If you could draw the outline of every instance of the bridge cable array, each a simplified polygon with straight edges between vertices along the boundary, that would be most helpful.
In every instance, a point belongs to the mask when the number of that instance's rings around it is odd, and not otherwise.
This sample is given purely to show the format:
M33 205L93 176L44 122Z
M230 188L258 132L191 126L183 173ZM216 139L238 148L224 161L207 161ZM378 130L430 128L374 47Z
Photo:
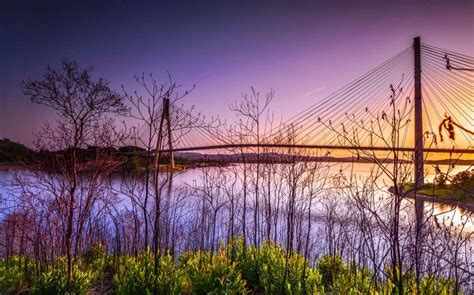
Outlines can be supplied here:
M271 145L285 144L304 145L337 146L344 145L340 135L350 132L356 136L359 144L366 146L383 146L388 143L383 141L391 131L389 117L393 116L393 109L397 110L396 116L405 115L406 121L400 133L401 139L399 143L400 147L413 147L413 136L412 124L414 113L414 55L412 46L403 50L389 59L330 95L265 132L261 136L260 143ZM434 146L442 148L473 148L473 118L474 102L473 98L474 72L455 70L474 68L474 58L469 56L429 45L421 44L422 78L422 96L424 129L434 137ZM257 144L250 141L249 136L238 132L238 125L219 125L212 117L209 124L201 114L193 114L185 110L183 106L172 106L171 115L176 122L177 130L173 130L175 143L173 148L184 150L197 150L201 147L206 148ZM439 133L441 124L455 128L459 136L448 136L449 140L442 142ZM450 68L446 66L446 56L449 56ZM377 131L384 134L374 136Z

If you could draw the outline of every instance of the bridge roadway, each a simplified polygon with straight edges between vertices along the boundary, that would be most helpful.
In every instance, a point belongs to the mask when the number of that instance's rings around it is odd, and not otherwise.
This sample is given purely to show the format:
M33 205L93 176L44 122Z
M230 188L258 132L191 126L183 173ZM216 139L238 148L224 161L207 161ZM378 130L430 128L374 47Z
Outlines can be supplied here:
M265 148L289 148L312 149L348 150L356 150L379 151L395 151L390 147L362 146L337 146L327 145L291 144L272 144L262 143L260 144L228 144L214 145L190 147L167 149L160 150L163 152L176 152L195 151L238 148L254 148L258 147ZM426 148L422 150L426 153L460 154L474 154L474 148L461 149ZM403 152L414 152L414 148L404 147L396 148L395 150Z

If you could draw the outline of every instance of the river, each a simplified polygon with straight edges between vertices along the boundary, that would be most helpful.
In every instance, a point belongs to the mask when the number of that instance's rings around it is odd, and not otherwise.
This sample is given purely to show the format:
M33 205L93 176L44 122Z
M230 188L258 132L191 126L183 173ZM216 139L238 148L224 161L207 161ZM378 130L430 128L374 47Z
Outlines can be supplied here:
M347 176L352 173L359 181L368 177L376 165L368 163L330 163L327 168L329 177L342 173ZM433 210L434 215L441 215L458 224L462 221L464 216L473 214L466 209L437 202L425 202L425 210ZM26 174L20 170L15 170L0 170L0 197L5 200L13 200L14 196L11 189L15 173L21 175ZM177 186L184 184L195 186L201 182L203 177L203 169L193 168L195 169L188 169L182 172L176 173L173 178L173 185ZM425 165L425 182L432 182L435 175L435 170L434 165ZM386 184L390 184L389 178L382 174L378 179L378 184L386 190L387 188ZM450 175L454 175L458 172L473 168L472 166L458 165L451 170ZM466 224L466 229L474 230L474 224L472 220ZM438 165L442 172L448 171L448 165ZM127 198L122 196L125 205L128 203ZM389 169L392 165L388 165Z

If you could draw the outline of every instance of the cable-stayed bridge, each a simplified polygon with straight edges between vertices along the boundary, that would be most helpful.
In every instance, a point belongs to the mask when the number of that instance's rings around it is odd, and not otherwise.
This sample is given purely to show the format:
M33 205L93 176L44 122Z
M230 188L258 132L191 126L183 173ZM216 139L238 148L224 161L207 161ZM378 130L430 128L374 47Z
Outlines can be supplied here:
M157 154L189 151L233 149L255 149L259 152L266 148L286 148L365 151L376 152L403 152L412 153L415 166L415 178L418 183L423 184L423 161L427 154L474 154L474 57L421 43L419 38L415 38L412 45L307 109L278 124L252 121L248 122L252 127L245 132L236 132L235 126L227 129L224 133L221 128L214 128L201 117L196 116L173 104L165 98L160 110L161 118L158 130ZM243 104L244 109L253 107Z

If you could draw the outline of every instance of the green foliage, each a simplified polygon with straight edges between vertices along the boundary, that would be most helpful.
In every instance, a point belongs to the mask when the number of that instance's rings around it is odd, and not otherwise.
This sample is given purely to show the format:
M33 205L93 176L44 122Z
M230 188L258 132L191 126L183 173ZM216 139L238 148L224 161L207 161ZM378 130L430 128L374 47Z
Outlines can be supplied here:
M442 277L436 278L432 275L428 275L420 279L419 286L420 293L425 294L442 294L440 295L455 294L456 292L456 285L455 281L451 279L447 279ZM416 279L413 272L405 272L403 278L403 284L405 292L415 294L419 293L417 289Z
M398 288L389 278L385 281L378 280L368 269L358 267L355 262L344 263L340 255L332 256L326 255L320 258L316 267L311 267L301 254L289 252L272 242L266 242L258 248L251 246L244 250L242 240L234 240L227 245L223 245L214 253L197 251L183 254L177 259L169 255L159 257L156 275L154 254L149 250L135 256L121 255L108 257L101 244L94 245L75 261L73 269L73 281L72 290L74 294L99 294L105 292L115 294L280 294L389 294L398 292ZM66 259L62 257L46 271L39 272L40 264L30 259L14 257L0 261L0 294L15 294L28 291L32 294L65 294L67 290L67 268ZM455 280L429 275L421 278L418 285L412 271L403 272L403 286L404 292L415 294L454 294L457 286ZM390 266L386 266L385 272L389 277L393 277Z
M403 292L409 294L438 294L442 295L455 294L462 294L461 290L456 290L456 287L460 287L456 284L455 280L429 274L421 278L417 287L416 277L413 271L407 271L402 274ZM379 293L384 294L394 293L396 294L400 293L398 288L391 279L387 279L386 283L378 288ZM393 278L393 272L389 266L386 266L385 272L387 273L388 277ZM399 273L399 270L396 271Z
M446 175L447 174L439 174L435 176L433 183L439 188L443 188L443 189L447 187L447 183L449 179L448 178Z
M60 258L51 270L42 273L38 280L33 285L31 289L31 294L66 294L68 290L67 277L67 264L65 258ZM95 282L101 274L101 270L97 269L87 268L79 263L75 263L73 267L72 274L73 279L71 289L74 294L87 294L92 289Z
M247 281L252 290L269 294L281 293L288 294L301 294L306 293L313 294L323 291L321 277L317 269L311 268L302 255L295 253L288 253L288 257L286 250L272 242L265 242L259 249L250 246L244 254L243 249L243 245L238 244L236 254L243 277ZM285 275L286 266L288 269Z
M116 294L152 294L155 289L158 294L179 294L183 284L183 270L178 267L171 255L166 255L159 258L158 271L156 276L154 270L154 255L149 249L147 252L139 254L137 257L125 256L120 257L116 264L113 279L113 284Z
M31 259L15 256L4 260L0 260L0 294L9 293L15 294L24 291L28 289L28 282L35 280L35 275L38 264Z
M439 278L435 278L434 276L430 275L421 280L419 288L425 294L442 294L440 295L455 294L456 292L456 283L453 279ZM411 285L411 292L415 293L416 288L416 284L415 280L412 280Z
M103 267L104 267L106 258L106 254L105 252L102 244L96 244L92 246L84 253L83 258L85 263L96 266L92 268Z
M372 293L377 290L377 287L373 285L377 282L373 280L373 275L371 271L365 268L361 268L357 267L355 262L351 261L348 265L337 265L339 266L332 265L336 268L332 270L335 274L334 279L332 285L328 289L328 290L343 294L368 294ZM339 259L341 257L335 256ZM329 256L327 260L330 260Z
M197 252L185 255L180 258L180 264L186 272L185 291L195 294L246 294L246 284L242 277L238 267L237 262L231 260L226 249L222 248L218 252L213 254L209 252Z
M427 183L419 192L425 195L434 197L445 200L451 200L465 202L474 202L474 170L465 170L467 171L462 171L450 178L444 174L437 175L432 183ZM408 183L403 186L404 191L410 191L414 190L414 183ZM451 183L448 183L449 179Z
M347 274L347 270L344 263L339 255L332 256L328 255L324 255L319 259L318 268L321 274L323 283L326 288L330 288L334 287L337 279L338 278Z
M474 174L467 170L465 171L460 172L454 176L452 180L452 184L462 186L467 186L470 184L474 184Z

